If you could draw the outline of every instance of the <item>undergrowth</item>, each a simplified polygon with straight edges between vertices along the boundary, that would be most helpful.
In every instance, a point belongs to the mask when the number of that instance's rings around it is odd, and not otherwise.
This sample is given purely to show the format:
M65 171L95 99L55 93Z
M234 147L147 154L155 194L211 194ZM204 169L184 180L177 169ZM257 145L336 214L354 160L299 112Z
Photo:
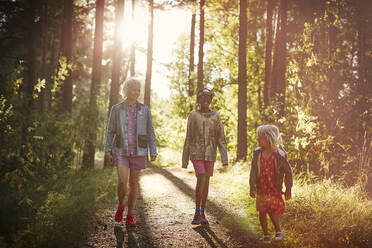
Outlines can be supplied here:
M341 181L335 181L331 179L318 180L302 175L294 175L294 185L292 189L292 199L286 202L286 211L281 218L282 229L287 232L285 241L281 242L280 246L285 247L372 247L372 203L363 190L359 186L348 187L344 186ZM213 179L212 183L217 185L223 191L231 195L231 200L236 207L233 211L239 214L246 227L249 231L257 233L257 238L261 236L262 232L258 219L258 213L255 208L255 200L249 197L249 175L250 165L247 163L240 163L231 167L224 173L216 173ZM269 221L270 232L273 236L274 232L273 227Z
M116 171L109 169L104 170L100 169L84 171L79 171L68 169L57 174L52 175L48 178L41 178L35 175L24 190L27 192L18 192L8 189L6 184L2 185L1 190L3 200L0 206L1 220L0 224L1 236L3 236L3 242L10 243L15 247L80 247L86 239L86 235L94 228L94 224L96 220L98 211L115 198L116 190ZM21 195L27 195L27 199L23 200L18 197Z

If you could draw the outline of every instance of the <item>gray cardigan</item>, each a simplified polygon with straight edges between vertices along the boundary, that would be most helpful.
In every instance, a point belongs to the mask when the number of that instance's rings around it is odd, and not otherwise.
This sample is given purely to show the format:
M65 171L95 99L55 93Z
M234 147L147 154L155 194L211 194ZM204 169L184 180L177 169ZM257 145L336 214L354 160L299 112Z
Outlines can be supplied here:
M279 148L275 155L275 169L274 173L276 185L276 187L279 193L283 192L282 190L283 182L284 181L286 191L285 192L291 194L291 190L293 183L292 171L285 152ZM254 151L251 167L249 185L250 183L250 192L257 191L257 188L259 188L260 164L260 159L262 148L258 146Z

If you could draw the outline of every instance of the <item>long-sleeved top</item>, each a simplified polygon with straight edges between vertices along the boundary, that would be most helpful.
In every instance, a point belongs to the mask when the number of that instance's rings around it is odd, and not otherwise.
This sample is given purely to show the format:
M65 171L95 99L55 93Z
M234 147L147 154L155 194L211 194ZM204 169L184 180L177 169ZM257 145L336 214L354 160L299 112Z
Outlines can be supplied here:
M182 156L182 167L186 169L189 160L197 160L216 161L216 157L217 147L218 147L220 152L223 165L228 165L227 145L224 133L223 125L219 114L215 111L211 110L211 111L207 113L203 113L199 111L191 111L188 116L187 129L185 141Z
M129 156L128 143L128 105L126 101L115 105L114 105L111 110L109 119L108 123L106 140L105 147L105 153L111 152L112 146L116 154L125 156ZM136 104L136 152L137 152L136 156L147 156L149 148L150 152L150 156L157 156L156 143L156 139L154 130L152 122L152 116L149 107L138 102Z
M283 181L285 185L286 193L291 193L291 189L293 184L293 180L292 171L285 152L279 148L274 154L274 161L275 165L274 168L275 186L278 192L282 194ZM253 155L251 167L249 185L250 183L250 192L257 191L257 189L260 185L259 181L261 164L260 159L262 149L263 148L259 147L255 149Z

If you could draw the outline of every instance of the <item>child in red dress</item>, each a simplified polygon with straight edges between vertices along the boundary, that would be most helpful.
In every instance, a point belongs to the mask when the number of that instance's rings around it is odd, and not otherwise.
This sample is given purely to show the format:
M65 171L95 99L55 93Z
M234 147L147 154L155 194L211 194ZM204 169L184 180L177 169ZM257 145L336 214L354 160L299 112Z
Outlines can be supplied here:
M285 212L285 204L282 195L282 186L284 181L285 187L284 195L286 200L291 199L291 190L293 182L291 168L288 162L286 153L278 147L282 147L282 141L278 127L271 125L263 125L257 128L258 141L259 147L254 150L250 175L250 196L256 199L256 208L259 213L259 219L263 230L264 236L260 239L265 243L270 243L271 239L268 233L267 214L268 214L275 228L276 233L274 240L278 241L284 239L284 232L281 231L280 222L280 215Z

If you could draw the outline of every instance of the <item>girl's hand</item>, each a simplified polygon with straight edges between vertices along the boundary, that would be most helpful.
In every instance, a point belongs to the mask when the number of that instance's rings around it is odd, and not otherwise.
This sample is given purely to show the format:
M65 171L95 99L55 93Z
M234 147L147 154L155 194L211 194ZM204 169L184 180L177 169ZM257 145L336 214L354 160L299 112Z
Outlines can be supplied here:
M289 192L285 192L285 200L289 200L293 197L291 197L291 193Z
M251 191L250 194L251 197L254 198L256 197L256 191Z

